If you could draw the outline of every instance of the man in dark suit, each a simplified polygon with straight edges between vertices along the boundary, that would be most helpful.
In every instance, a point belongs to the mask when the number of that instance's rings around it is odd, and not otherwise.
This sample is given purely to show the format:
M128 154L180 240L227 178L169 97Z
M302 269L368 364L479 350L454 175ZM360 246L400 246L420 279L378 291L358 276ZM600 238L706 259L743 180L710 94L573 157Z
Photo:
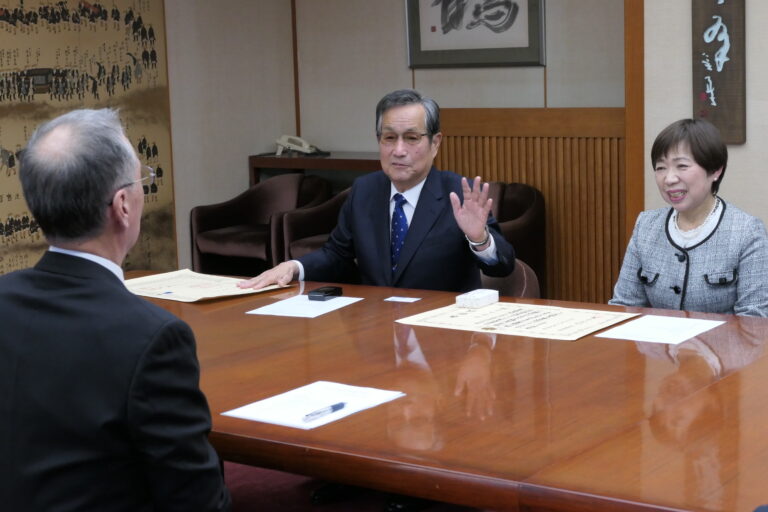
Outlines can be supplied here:
M36 266L0 277L0 451L0 508L16 511L229 511L231 499L224 485L220 462L207 437L212 423L206 400L199 388L199 370L193 333L184 322L126 290L120 265L138 237L144 200L142 185L150 185L154 177L152 170L141 165L124 133L116 110L75 110L37 128L21 157L20 181L29 207L51 245Z
M380 100L376 110L376 127L382 170L357 179L340 213L338 224L323 248L301 258L282 263L252 279L242 282L239 286L259 288L275 283L285 285L295 278L320 281L342 281L356 265L362 284L463 292L480 287L480 269L488 275L502 277L512 272L515 262L513 249L500 233L497 223L490 214L491 201L488 197L488 186L477 177L471 187L465 178L448 171L439 171L432 165L440 144L439 108L435 102L410 89L393 91ZM398 233L405 235L402 245L396 244Z

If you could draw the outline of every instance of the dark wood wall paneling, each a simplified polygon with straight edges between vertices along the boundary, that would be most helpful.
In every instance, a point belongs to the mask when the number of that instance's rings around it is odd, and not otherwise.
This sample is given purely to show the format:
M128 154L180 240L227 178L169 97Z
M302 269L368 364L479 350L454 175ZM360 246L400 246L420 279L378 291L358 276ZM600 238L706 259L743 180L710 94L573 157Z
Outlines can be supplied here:
M554 299L594 302L605 302L610 298L613 284L617 278L626 242L624 184L625 157L624 124L624 108L512 109L445 109L440 110L443 139L436 163L439 168L454 170L465 176L479 175L486 181L521 182L537 187L544 195L546 204L547 282L546 297Z

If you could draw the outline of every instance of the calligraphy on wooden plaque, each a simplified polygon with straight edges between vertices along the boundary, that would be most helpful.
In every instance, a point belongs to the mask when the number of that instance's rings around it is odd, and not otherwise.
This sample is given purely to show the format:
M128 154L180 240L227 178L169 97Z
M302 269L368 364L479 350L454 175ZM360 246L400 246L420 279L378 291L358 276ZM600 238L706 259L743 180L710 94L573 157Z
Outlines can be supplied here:
M693 102L693 117L706 119L713 123L720 131L724 141L728 144L742 144L746 142L745 38L745 0L692 0L692 30Z

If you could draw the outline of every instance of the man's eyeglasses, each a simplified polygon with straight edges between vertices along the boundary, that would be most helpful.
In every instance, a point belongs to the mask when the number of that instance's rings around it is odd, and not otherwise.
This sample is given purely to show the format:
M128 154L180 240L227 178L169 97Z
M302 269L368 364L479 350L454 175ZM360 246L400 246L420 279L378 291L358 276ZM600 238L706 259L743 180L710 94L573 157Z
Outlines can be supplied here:
M418 145L423 137L428 135L427 133L411 132L407 132L401 135L394 132L383 132L379 138L380 144L387 146L395 146L400 138L407 144L413 146Z
M150 166L142 165L141 172L142 177L136 180L134 180L117 187L113 193L124 188L126 188L138 183L143 183L144 194L149 194L150 188L155 184L156 173L154 169ZM111 201L107 204L111 206L114 200L109 200Z

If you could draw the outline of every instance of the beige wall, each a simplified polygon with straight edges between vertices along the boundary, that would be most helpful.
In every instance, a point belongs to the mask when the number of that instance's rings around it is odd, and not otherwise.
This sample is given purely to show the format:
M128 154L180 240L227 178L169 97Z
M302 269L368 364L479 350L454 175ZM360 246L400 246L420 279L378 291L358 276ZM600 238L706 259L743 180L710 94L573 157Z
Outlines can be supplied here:
M297 0L297 36L302 136L324 150L369 151L376 150L373 122L376 100L391 90L411 86L411 74L404 60L406 56L406 43L404 35L404 2L389 0L360 0L352 2L345 0Z
M645 140L646 154L645 195L647 208L664 206L651 173L650 148L658 132L671 122L692 115L692 65L691 2L660 0L645 0ZM768 202L764 199L768 193L768 182L765 178L766 156L768 149L768 92L764 85L768 80L768 69L765 65L764 47L768 44L768 33L763 31L762 22L768 18L768 3L763 0L746 0L746 39L747 143L729 146L729 163L720 193L724 198L768 223Z
M177 239L180 268L191 267L189 227L189 212L196 205L215 203L231 198L248 187L247 155L274 150L274 141L280 133L295 133L294 98L290 20L290 2L283 0L230 0L226 2L212 2L208 0L165 0L168 64L174 168Z
M404 0L296 0L301 124L301 135L324 150L375 150L374 127L374 105L382 95L394 89L415 86L446 107L623 107L623 2L616 0L546 0L546 35L547 67L527 67L415 70L408 68ZM166 0L166 14L174 160L176 175L176 218L180 266L189 267L189 210L195 205L223 201L247 187L247 155L274 149L274 140L279 134L296 132L294 124L290 2L286 0L229 0L223 3L200 0Z
M408 67L405 2L394 0L297 0L298 51L299 55L302 131L305 137L322 148L338 150L376 150L373 114L376 101L384 94L394 89L413 86L436 99L442 107L620 107L624 105L623 60L623 2L612 0L546 0L546 67L453 68L412 70ZM363 23L368 18L376 23Z

